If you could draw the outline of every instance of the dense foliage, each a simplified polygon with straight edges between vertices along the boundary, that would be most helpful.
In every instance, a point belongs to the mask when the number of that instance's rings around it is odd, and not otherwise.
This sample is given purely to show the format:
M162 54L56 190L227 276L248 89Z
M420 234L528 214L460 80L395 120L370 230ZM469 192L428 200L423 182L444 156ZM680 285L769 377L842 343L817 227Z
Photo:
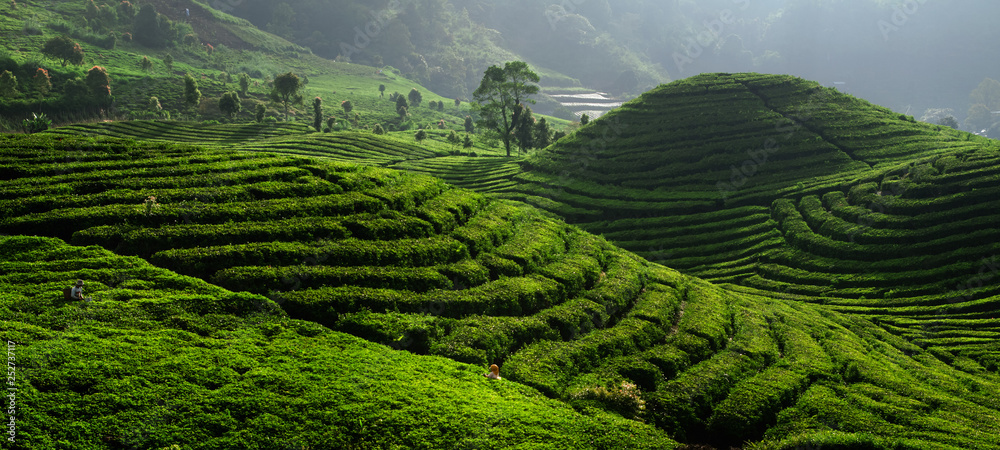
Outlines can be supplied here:
M0 308L8 351L15 356L16 417L14 444L5 431L4 448L40 449L147 448L409 448L479 448L492 442L527 443L542 440L558 446L584 446L596 448L670 448L673 444L649 427L606 414L582 415L519 384L487 382L479 368L442 358L414 356L327 329L312 322L291 319L273 302L261 296L235 293L151 265L135 257L118 256L98 247L71 247L58 240L32 237L0 237L2 261ZM63 300L63 285L84 277L90 302Z

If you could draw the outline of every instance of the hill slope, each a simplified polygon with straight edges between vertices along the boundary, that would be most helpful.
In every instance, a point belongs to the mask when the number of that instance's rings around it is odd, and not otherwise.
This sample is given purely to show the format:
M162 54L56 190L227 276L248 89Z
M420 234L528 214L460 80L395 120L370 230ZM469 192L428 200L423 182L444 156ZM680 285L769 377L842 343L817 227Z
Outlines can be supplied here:
M992 224L996 221L997 173L1000 169L999 143L949 129L925 124L797 78L749 74L705 75L663 86L588 126L529 161L528 172L517 176L505 196L537 205L640 255L705 279L775 295L793 295L811 301L835 304L840 310L874 317L921 345L940 345L959 354L967 354L994 370L998 367L997 285L995 256L1000 235Z
M309 50L261 30L246 21L212 8L205 2L189 0L154 0L127 7L111 0L50 2L20 1L0 15L0 28L7 38L0 46L0 73L9 69L18 80L17 91L0 103L0 129L17 129L23 119L42 111L58 123L102 118L129 119L168 118L192 120L230 120L218 107L221 95L239 90L243 110L235 116L240 121L252 120L258 103L266 106L266 117L284 117L284 107L270 97L274 75L295 72L305 84L300 92L307 104L314 96L324 99L323 116L351 120L354 127L371 127L377 124L404 130L444 120L450 128L460 129L469 107L450 107L454 99L442 97L393 70L332 61L312 54ZM62 61L45 56L40 50L50 38L66 35L80 45L85 54L81 65L61 66ZM103 66L110 79L111 97L94 98L88 88L78 88L73 79L83 80L92 66ZM137 11L155 7L163 32L158 34L162 41L156 45L139 38L142 30L136 28ZM412 88L422 92L424 107L410 107L410 118L401 122L389 97L394 92L408 93ZM196 106L187 103L184 94L184 74L192 74L202 95ZM312 104L291 105L291 116L312 124ZM51 88L42 93L33 81L38 68L45 69L51 78ZM99 7L98 19L87 19L89 2ZM431 101L442 101L450 105L444 112L428 106ZM246 91L240 89L239 78L244 74L250 77ZM350 100L353 114L347 114L340 105ZM139 62L147 57L151 65L145 70ZM150 97L156 97L160 108L151 105ZM380 96L379 86L385 86L385 96ZM214 2L225 7L228 2Z
M16 355L16 445L4 448L167 448L305 447L336 448L478 448L498 440L515 444L543 440L559 447L589 443L606 449L624 442L635 448L670 448L671 442L649 427L604 414L586 416L515 383L490 383L481 376L482 369L441 358L421 357L377 345L303 321L289 319L274 303L260 296L233 293L192 278L180 276L133 257L122 257L96 247L72 247L51 238L0 237L3 324L10 351ZM77 277L87 279L86 288L95 301L88 303L65 301L56 293ZM500 420L517 426L493 427Z
M531 158L521 171L515 161L492 158L445 157L428 149L385 138L300 135L254 142L241 148L306 154L428 173L458 185L528 202L654 261L732 288L836 305L840 310L872 317L916 343L971 358L992 371L1000 365L1000 326L996 312L997 278L995 212L996 174L1000 167L997 142L923 123L803 80L787 76L715 74L697 77L660 87ZM93 134L118 127L102 123L87 132Z
M727 446L760 440L762 448L793 448L803 445L914 448L997 448L1000 380L965 359L918 347L869 321L800 302L725 290L637 257L527 206L452 188L431 177L342 163L158 143L48 136L5 136L1 141L0 233L57 237L82 245L94 244L215 283L216 287L151 268L139 259L112 257L100 249L79 250L45 239L5 238L12 276L2 279L13 328L32 332L20 336L31 367L32 341L62 333L94 333L106 340L25 380L29 404L42 404L41 418L56 415L58 398L73 396L73 411L96 410L99 418L79 419L65 432L110 439L94 446L137 445L263 443L270 437L296 445L377 447L424 445L474 449L488 441L549 447L662 448L681 442ZM157 361L136 364L129 358L161 345L157 333L182 338L242 362L228 369L207 350L162 358L169 372L192 373L181 395L201 408L130 404L125 394L152 399L171 386L151 377ZM273 304L252 294L267 295L286 312L264 321L226 300L207 314L197 302L229 298L224 288L251 292L234 295L254 307ZM64 304L51 297L65 281L81 277L91 281L92 305ZM501 363L504 384L489 384L479 376L489 362ZM71 374L130 380L128 385L99 380L82 386L64 381ZM137 308L130 314L86 316L87 308ZM24 434L31 447L44 448L48 443L29 426ZM130 434L130 429L149 420L156 434ZM249 407L238 392L247 390L264 400ZM116 410L90 404L117 397ZM362 343L337 331L346 332L389 347ZM382 400L357 395L377 388ZM496 405L495 415L481 415L483 405ZM173 297L189 291L209 298ZM434 356L416 357L389 348ZM160 278L185 281L165 286ZM562 404L538 398L536 391ZM257 414L265 403L270 415Z

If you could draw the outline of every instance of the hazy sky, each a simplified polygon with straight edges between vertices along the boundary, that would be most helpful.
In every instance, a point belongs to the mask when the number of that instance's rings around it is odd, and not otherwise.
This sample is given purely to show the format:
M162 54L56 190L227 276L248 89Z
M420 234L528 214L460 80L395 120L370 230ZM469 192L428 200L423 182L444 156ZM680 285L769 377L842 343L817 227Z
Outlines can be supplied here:
M729 0L711 2L721 15L728 7L742 20L758 25L743 28L737 23L727 27L716 41L716 49L729 45L750 53L736 54L732 51L707 52L682 72L672 71L675 76L686 76L695 71L754 71L792 74L830 84L842 81L841 89L885 106L920 117L925 109L935 107L953 108L961 120L969 107L969 94L985 77L1000 78L1000 62L996 56L998 42L995 21L1000 18L1000 2L989 0L916 0L878 2L871 0ZM707 30L712 22L702 24Z

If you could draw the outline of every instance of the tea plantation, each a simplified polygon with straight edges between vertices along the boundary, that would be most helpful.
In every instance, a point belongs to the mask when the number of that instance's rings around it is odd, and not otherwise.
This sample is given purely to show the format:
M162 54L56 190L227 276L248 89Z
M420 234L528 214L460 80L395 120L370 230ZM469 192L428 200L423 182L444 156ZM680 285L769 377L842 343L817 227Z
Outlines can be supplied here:
M724 448L1000 448L1000 381L994 282L993 177L997 147L993 142L922 124L810 83L785 77L718 74L662 86L527 160L452 155L439 147L361 133L310 133L287 126L210 126L141 122L83 125L32 136L0 136L0 233L2 314L18 351L19 444L29 448L415 448L671 448L686 445ZM62 288L82 277L93 302L62 301ZM483 378L488 364L499 364L502 381Z
M568 406L515 383L490 383L481 376L481 368L438 357L414 356L327 329L312 322L291 319L273 302L262 296L230 291L150 265L137 257L119 256L99 247L73 247L53 238L9 237L0 239L3 293L1 307L6 340L16 342L16 397L18 408L15 443L4 440L4 448L203 448L480 448L496 441L525 444L544 441L555 447L584 446L615 448L620 442L634 448L671 448L671 442L651 427L608 414L581 415ZM54 294L78 277L85 278L92 302L69 302Z
M875 319L881 326L923 347L936 349L945 360L969 358L993 373L1000 367L1000 318L996 296L1000 291L997 255L1000 142L920 122L813 83L790 77L752 74L716 74L697 77L663 86L584 128L528 161L529 171L513 177L518 184L503 196L533 203L644 257L732 289L828 304L834 309Z

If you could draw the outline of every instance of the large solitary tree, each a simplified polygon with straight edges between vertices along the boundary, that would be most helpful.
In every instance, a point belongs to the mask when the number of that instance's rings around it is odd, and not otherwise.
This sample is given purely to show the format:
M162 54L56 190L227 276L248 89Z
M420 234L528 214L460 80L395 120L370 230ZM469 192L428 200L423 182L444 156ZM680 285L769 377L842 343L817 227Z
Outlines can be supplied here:
M480 86L474 93L474 107L480 116L477 126L497 133L505 148L507 156L511 156L511 144L514 139L514 134L519 124L518 107L524 102L535 103L528 97L539 92L538 84L540 77L530 69L527 63L521 61L507 62L503 68L495 65L486 70Z
M68 37L64 36L50 38L43 46L41 52L45 55L55 59L62 60L62 65L65 66L69 63L76 64L82 64L84 57L84 53L81 46Z
M284 74L278 75L274 78L274 88L284 107L285 116L285 120L288 121L288 104L298 93L302 85L300 78L296 74L289 72Z

